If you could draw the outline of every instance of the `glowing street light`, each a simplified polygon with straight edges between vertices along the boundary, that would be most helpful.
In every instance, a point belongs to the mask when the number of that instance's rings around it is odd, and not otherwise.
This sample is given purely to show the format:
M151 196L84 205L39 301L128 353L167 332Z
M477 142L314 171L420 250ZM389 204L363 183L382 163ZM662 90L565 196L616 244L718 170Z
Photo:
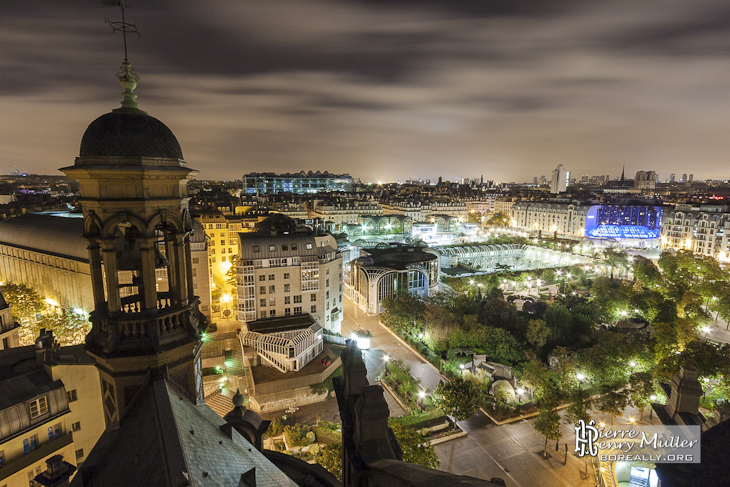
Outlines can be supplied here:
M582 373L580 372L576 374L576 376L577 380L582 382L585 378L585 375Z
M419 396L421 399L425 398L426 394L424 391L419 391Z

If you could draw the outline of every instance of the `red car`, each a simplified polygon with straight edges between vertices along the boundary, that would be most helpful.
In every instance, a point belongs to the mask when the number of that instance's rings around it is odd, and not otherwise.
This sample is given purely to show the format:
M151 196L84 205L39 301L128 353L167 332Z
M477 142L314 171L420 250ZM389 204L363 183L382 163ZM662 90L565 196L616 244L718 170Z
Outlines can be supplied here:
M331 364L331 360L328 355L321 360L321 364L324 366L328 366Z

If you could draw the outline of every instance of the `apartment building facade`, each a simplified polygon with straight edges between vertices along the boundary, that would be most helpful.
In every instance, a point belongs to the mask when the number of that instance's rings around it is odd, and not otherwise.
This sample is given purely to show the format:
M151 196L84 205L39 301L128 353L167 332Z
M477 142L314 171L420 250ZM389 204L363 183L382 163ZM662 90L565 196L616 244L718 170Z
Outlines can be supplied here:
M340 333L343 312L342 293L343 280L342 255L338 252L336 240L330 234L318 235L312 232L272 230L268 232L239 233L240 246L237 270L237 305L238 319L243 322L250 322L259 319L298 315L309 312L326 331Z

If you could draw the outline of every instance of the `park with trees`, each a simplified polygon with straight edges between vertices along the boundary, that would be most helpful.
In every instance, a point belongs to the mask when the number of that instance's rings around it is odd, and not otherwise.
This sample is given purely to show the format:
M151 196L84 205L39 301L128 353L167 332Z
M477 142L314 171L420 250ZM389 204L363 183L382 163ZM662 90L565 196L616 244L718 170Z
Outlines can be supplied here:
M472 397L479 396L478 406L490 413L521 414L528 408L534 417L534 427L550 441L559 436L557 408L565 407L568 420L589 419L593 410L618 418L629 405L639 410L641 422L651 403L665 401L659 382L669 382L683 364L696 367L705 392L701 405L706 416L727 406L730 398L730 350L728 345L707 340L708 324L715 319L730 320L730 271L721 268L715 259L686 252L663 252L657 262L608 249L592 265L514 273L510 271L444 279L450 290L427 298L403 294L384 301L381 322L402 337L451 379L452 385L439 387L434 400L446 413L464 418L462 411L473 411ZM530 391L523 398L490 393L489 378L480 380L460 369L477 354L486 355L487 360L510 366L518 382ZM535 288L518 309L514 290L526 289L530 280L544 284ZM548 295L544 290L549 284L558 291Z
M53 332L59 344L63 346L83 343L87 334L91 329L91 324L85 314L80 313L75 310L63 309L44 299L32 288L24 284L8 282L3 285L2 292L5 299L12 307L12 315L15 321L20 325L19 336L21 345L32 345L38 337L42 328Z

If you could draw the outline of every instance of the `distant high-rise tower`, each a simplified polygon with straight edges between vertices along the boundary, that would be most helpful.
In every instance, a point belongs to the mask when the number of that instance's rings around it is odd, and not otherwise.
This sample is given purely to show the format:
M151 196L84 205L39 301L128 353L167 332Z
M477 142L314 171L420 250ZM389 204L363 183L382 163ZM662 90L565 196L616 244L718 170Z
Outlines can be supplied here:
M122 106L98 118L89 125L81 141L80 153L73 166L61 169L79 182L84 219L84 236L88 241L89 256L95 309L91 314L92 329L86 339L86 350L96 361L100 374L105 418L108 424L119 421L138 390L149 381L150 369L161 370L198 400L202 399L201 350L200 332L205 320L198 309L198 298L194 295L190 247L191 219L187 206L187 177L192 171L186 164L178 141L167 126L138 108L134 91L137 79L126 59L119 80L124 90ZM159 274L166 275L169 289L158 289Z
M687 180L687 175L685 172L682 176L681 182L686 182Z
M569 174L563 166L562 164L558 164L558 166L552 171L551 188L551 193L556 194L567 191L566 190Z
M693 174L689 174L688 182L692 182L693 180L693 176L694 176Z
M675 174L673 173L671 173L669 177L669 181L670 183L675 182Z

